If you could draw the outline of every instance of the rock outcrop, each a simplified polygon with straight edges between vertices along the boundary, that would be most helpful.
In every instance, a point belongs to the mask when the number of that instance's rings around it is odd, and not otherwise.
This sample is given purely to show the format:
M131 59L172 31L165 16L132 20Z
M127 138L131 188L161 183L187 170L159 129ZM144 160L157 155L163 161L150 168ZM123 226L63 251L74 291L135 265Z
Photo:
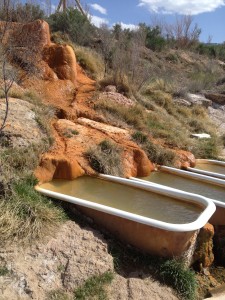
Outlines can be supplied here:
M196 249L193 256L193 264L197 265L199 269L209 268L207 267L211 266L214 260L213 247L214 228L211 224L207 223L203 228L201 228L197 238L197 244Z
M28 147L33 144L34 145L38 145L43 140L47 138L46 134L41 128L37 121L37 116L34 110L34 105L23 100L14 98L9 98L9 109L7 121L4 130L3 135L0 140L1 146L14 147ZM6 106L4 101L0 101L0 120L4 119Z
M208 99L209 99L214 102L221 105L225 105L225 96L224 94L214 93L205 93L205 97Z

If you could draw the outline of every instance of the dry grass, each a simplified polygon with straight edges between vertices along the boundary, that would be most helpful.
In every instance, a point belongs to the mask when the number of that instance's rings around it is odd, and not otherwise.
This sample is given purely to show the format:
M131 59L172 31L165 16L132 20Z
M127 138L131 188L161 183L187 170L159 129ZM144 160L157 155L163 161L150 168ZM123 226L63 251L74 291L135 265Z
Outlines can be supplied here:
M58 226L59 222L63 220L64 213L50 201L34 190L35 181L32 177L28 177L12 184L11 195L6 199L0 201L0 245L14 240L22 242L31 242L35 239L38 239L50 234Z
M96 80L99 80L103 78L104 74L104 63L102 58L98 53L91 49L73 44L73 46L76 56L76 58L81 67L86 71L89 76Z
M143 128L144 124L145 114L144 108L139 105L131 106L127 107L123 105L116 103L111 102L113 101L98 100L100 101L95 102L95 108L103 113L106 112L114 116L114 118L118 119L122 121L128 125L133 126L136 128Z
M104 140L96 146L91 148L87 151L86 155L88 158L91 166L96 172L106 174L117 176L123 176L123 172L121 155L122 151L121 150L116 144L111 141L107 140Z

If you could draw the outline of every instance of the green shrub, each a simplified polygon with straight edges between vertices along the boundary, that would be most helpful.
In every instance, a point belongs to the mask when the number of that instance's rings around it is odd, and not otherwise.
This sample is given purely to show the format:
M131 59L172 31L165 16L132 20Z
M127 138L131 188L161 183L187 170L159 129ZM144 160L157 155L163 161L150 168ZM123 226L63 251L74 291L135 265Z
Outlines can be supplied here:
M49 18L47 20L50 26L52 32L58 32L60 31L64 33L68 34L69 37L71 41L83 46L87 46L91 44L92 39L94 35L94 26L92 25L87 17L82 15L82 13L77 9L72 8L68 8L65 12L57 12L53 14L51 14Z
M184 266L183 263L176 260L168 260L160 266L160 275L163 279L166 284L172 286L178 293L182 298L182 299L189 300L194 300L196 299L197 287L197 283L194 272Z
M108 140L104 140L96 146L89 149L86 153L86 155L89 161L91 166L96 172L106 174L117 176L123 176L123 173L121 157L121 149L114 143Z
M98 276L94 276L88 279L84 284L84 285L75 290L74 293L75 299L84 300L91 299L102 300L106 300L108 299L107 294L105 290L105 286L111 283L113 279L113 273L111 272L106 272Z

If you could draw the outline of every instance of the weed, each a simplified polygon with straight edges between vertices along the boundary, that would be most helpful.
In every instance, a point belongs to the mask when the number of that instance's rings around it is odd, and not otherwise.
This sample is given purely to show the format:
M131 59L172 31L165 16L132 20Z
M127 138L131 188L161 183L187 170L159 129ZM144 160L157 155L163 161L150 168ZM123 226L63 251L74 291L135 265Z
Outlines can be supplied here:
M147 135L146 135L143 133L139 131L136 131L136 132L132 134L132 139L136 142L142 144L146 143L148 139Z
M8 268L5 266L1 267L0 268L0 276L4 276L8 274L9 272Z
M103 140L100 144L96 146L91 148L87 151L86 155L88 158L91 166L95 171L99 173L108 174L116 176L121 176L123 175L121 156L121 149L115 144L110 141L106 140Z
M106 285L111 283L113 279L113 273L111 272L106 272L101 275L97 276L94 276L90 278L85 282L83 286L80 287L74 291L75 299L85 300L89 299L93 299L104 300L108 299L107 294L105 290Z
M67 130L63 132L63 135L68 138L72 138L74 135L78 135L80 133L76 130L70 129L65 129Z
M174 260L169 260L163 263L160 267L160 275L166 284L172 286L178 293L182 298L182 299L191 300L197 299L196 298L197 282L195 277L195 273L189 269L185 268L183 264L183 263L173 259Z
M61 290L55 290L48 292L46 298L44 299L49 300L68 300L70 299L68 295L68 294Z

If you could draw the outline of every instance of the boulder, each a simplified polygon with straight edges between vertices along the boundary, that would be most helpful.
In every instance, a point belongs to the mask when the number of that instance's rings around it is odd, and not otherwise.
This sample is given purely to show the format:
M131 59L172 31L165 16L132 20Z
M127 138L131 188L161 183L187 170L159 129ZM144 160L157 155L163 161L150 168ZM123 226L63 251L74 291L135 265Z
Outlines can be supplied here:
M187 96L187 100L193 104L197 105L201 105L207 108L208 107L212 105L212 101L209 100L204 97L206 96L202 95L188 93Z
M221 105L225 105L225 96L224 94L214 93L205 93L205 97L208 99Z

